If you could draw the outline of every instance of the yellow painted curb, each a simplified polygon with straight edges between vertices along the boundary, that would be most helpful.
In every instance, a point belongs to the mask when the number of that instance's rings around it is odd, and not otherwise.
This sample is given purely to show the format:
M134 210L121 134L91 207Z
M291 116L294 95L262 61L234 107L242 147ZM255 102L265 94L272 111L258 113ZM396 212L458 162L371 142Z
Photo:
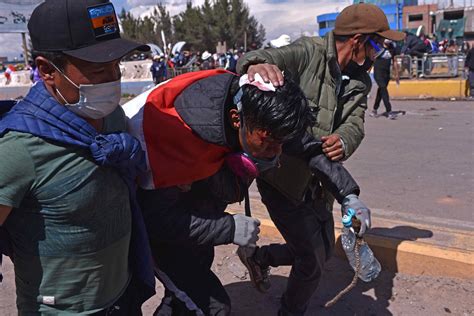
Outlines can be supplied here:
M389 82L388 90L391 97L398 98L444 98L442 99L451 98L463 98L467 96L468 86L467 80L461 79L428 79L424 80L401 80L398 87L394 81Z
M384 269L394 272L399 272L414 275L421 275L440 276L467 279L474 279L474 254L473 250L448 247L416 241L410 241L398 239L394 237L388 237L376 235L372 235L369 233L365 235L365 239L382 265ZM266 237L284 242L284 240L272 221L268 219L260 219L261 223L261 235ZM345 258L340 239L340 227L336 225L335 230L336 246L335 253L338 257ZM467 237L452 230L447 230L447 232L453 240L461 240ZM234 213L239 212L237 208L230 208L229 212Z

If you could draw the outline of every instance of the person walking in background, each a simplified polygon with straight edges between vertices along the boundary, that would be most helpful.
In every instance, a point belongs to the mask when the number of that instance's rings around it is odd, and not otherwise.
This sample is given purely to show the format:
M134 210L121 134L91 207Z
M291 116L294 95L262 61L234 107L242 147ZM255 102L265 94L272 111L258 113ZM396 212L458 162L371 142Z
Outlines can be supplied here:
M386 111L382 115L387 117L390 119L395 119L396 115L392 111L389 95L387 87L390 80L392 67L394 75L398 85L399 79L398 66L394 59L395 53L395 48L394 44L391 40L385 39L383 44L383 48L378 52L374 64L374 78L378 87L374 104L373 110L369 115L373 117L377 117L377 112L381 101L383 100Z
M448 56L448 64L449 74L454 77L457 76L458 72L458 55L457 57L458 51L458 47L455 41L454 40L450 40L445 52Z
M166 80L167 74L166 64L163 59L163 56L155 55L153 58L153 62L150 68L150 72L152 73L153 80L155 84L155 85L160 83Z
M468 73L468 77L470 90L470 94L469 98L474 100L474 51L474 47L472 47L468 50L465 62L465 68L467 69Z

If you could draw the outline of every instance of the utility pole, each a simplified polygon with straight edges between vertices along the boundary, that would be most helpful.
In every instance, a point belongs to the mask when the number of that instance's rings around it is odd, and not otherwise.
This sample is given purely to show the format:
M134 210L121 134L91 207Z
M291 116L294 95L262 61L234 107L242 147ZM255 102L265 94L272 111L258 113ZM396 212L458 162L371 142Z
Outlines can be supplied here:
M23 51L24 56L24 60L25 66L26 68L29 64L28 52L28 48L26 38L26 34L27 33L23 32L20 34L22 35L22 39L24 52Z
M399 9L399 0L396 0L396 22L397 30L400 30L400 25L399 18L400 20Z
M245 31L244 34L244 52L247 52L247 31Z

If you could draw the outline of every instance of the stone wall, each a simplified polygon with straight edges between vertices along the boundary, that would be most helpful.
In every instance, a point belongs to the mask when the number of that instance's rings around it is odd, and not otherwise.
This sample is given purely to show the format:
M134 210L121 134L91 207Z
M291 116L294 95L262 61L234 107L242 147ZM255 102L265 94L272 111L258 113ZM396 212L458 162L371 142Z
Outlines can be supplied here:
M144 60L142 61L137 61L123 62L120 67L122 74L122 81L148 81L153 79L149 70L151 65L151 60ZM28 70L23 71L18 71L11 73L11 81L8 85L6 84L7 80L4 73L0 73L0 87L13 86L30 86L31 82L29 77L31 72Z

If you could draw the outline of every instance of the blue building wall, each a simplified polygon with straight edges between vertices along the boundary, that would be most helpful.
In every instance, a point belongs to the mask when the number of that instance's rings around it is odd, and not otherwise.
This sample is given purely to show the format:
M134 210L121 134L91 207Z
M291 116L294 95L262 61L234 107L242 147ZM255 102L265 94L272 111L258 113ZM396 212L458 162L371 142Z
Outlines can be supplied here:
M339 13L327 13L329 14L324 14L317 16L317 22L320 27L319 30L319 36L323 36L334 28L335 20Z
M385 14L389 23L390 29L402 29L402 14L404 5L416 5L418 0L404 0L406 1L399 0L399 15L398 28L397 23L396 15L397 11L396 0L374 0L372 1L363 1L366 3L372 3L378 5L382 10ZM330 13L317 16L316 20L319 26L319 36L323 36L334 28L335 21L339 13ZM354 3L359 3L359 1L354 1Z
M395 4L391 4L387 5L383 5L379 7L383 10L383 11L387 17L388 23L389 23L390 29L395 29L395 30L403 28L402 27L402 18L403 4L399 4L398 10L398 16L399 20L397 25L397 5Z
M353 4L354 3L360 3L362 2L367 3L374 4L378 6L389 5L395 5L397 2L397 0L354 0ZM418 0L398 0L398 3L403 5L406 6L418 5Z

